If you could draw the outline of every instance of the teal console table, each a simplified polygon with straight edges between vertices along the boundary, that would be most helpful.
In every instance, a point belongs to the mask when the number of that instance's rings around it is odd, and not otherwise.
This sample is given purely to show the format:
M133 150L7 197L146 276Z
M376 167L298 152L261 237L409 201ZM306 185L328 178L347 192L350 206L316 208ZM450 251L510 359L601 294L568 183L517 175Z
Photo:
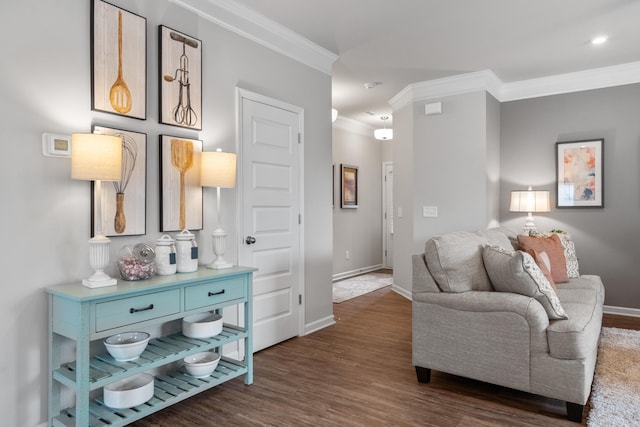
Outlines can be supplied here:
M253 383L252 308L252 279L254 268L234 267L226 270L200 269L196 272L156 277L148 280L132 282L120 280L116 286L90 289L77 282L47 288L49 307L49 387L48 426L123 426L173 404L231 379L244 375L244 384ZM244 326L224 323L223 333L208 339L192 339L178 333L152 338L141 358L128 362L119 362L112 358L101 343L104 338L122 332L135 331L148 326L159 325L196 313L219 310L232 305L244 306ZM114 381L148 370L162 371L155 375L154 396L147 403L128 409L111 409L102 402L102 387ZM239 341L239 349L244 348L242 360L223 356L214 373L207 378L193 378L175 367L177 362L189 355L208 350L222 351L222 345ZM60 395L63 387L70 387L75 393L75 406L62 409ZM62 349L69 340L75 341L75 360L62 362Z

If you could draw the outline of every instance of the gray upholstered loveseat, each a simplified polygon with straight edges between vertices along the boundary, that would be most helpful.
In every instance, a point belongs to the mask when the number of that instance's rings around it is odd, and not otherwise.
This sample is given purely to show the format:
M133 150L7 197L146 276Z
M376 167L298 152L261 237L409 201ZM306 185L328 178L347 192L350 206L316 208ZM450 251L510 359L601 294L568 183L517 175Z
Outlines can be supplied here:
M515 234L509 235L503 228L478 232L457 232L435 237L427 241L424 254L413 255L412 325L413 361L419 382L429 383L432 369L565 401L569 420L581 422L584 405L589 397L596 360L604 297L604 288L598 276L577 276L577 267L567 283L557 283L555 292L561 307L550 306L547 293L522 291L520 285L528 286L531 257L513 249ZM519 277L505 283L511 273ZM562 310L559 316L548 310ZM508 290L512 284L517 292ZM494 290L497 282L501 291Z

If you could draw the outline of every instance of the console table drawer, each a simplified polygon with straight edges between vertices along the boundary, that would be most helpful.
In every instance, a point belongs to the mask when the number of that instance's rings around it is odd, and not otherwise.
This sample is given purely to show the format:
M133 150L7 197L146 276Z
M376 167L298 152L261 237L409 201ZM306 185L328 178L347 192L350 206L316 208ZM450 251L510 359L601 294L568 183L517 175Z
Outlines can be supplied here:
M180 289L158 292L139 296L105 302L96 304L95 317L96 332L99 332L166 316L178 313L180 312Z
M242 278L233 278L233 279L222 281L216 281L209 283L187 287L185 289L185 311L191 310L208 306L222 303L236 299L244 298L244 284Z

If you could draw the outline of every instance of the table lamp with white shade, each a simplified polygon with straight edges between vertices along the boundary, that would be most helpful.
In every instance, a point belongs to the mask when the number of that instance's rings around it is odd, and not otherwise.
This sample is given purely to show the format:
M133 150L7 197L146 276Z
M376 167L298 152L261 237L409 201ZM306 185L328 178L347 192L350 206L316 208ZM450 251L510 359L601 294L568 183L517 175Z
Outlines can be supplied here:
M236 181L236 154L223 152L219 149L214 152L201 152L201 185L204 187L216 187L217 191L217 228L212 232L213 250L216 257L207 267L213 269L223 269L232 267L234 265L224 259L226 233L221 226L221 215L220 194L221 188L231 188L235 187Z
M71 135L71 178L78 180L87 180L94 181L94 189L96 220L94 237L89 240L89 250L90 264L94 271L93 275L82 281L83 286L94 288L116 285L118 281L103 272L109 261L110 239L105 236L103 230L103 221L101 185L101 181L118 181L121 177L122 153L122 139L116 136L95 134L83 134L79 133Z
M524 230L525 234L537 234L537 229L533 220L532 212L550 212L550 202L549 191L534 191L530 185L527 190L517 190L511 192L510 212L526 212L528 215L525 223Z

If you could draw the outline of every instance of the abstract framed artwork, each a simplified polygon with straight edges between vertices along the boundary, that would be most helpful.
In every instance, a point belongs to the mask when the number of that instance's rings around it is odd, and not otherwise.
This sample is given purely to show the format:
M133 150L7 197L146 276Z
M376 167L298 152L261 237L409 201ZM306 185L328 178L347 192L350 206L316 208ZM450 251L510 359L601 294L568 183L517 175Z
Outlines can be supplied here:
M160 231L201 230L203 226L203 192L200 183L200 158L203 145L202 141L160 134Z
M557 196L557 208L604 208L604 139L587 140L560 142L556 143Z
M341 208L358 208L358 167L356 166L341 164Z
M202 41L162 25L159 28L159 65L160 123L198 130L202 130Z
M113 182L106 182L102 184L102 199L101 204L103 211L102 217L104 221L103 230L106 236L146 235L146 159L147 147L146 142L147 134L98 126L93 126L94 133L118 136L122 139L123 143L121 180ZM92 237L95 233L96 218L94 195L92 190Z
M92 4L91 35L91 87L92 109L105 112L145 120L146 113L146 18L137 15L100 0L93 0Z

